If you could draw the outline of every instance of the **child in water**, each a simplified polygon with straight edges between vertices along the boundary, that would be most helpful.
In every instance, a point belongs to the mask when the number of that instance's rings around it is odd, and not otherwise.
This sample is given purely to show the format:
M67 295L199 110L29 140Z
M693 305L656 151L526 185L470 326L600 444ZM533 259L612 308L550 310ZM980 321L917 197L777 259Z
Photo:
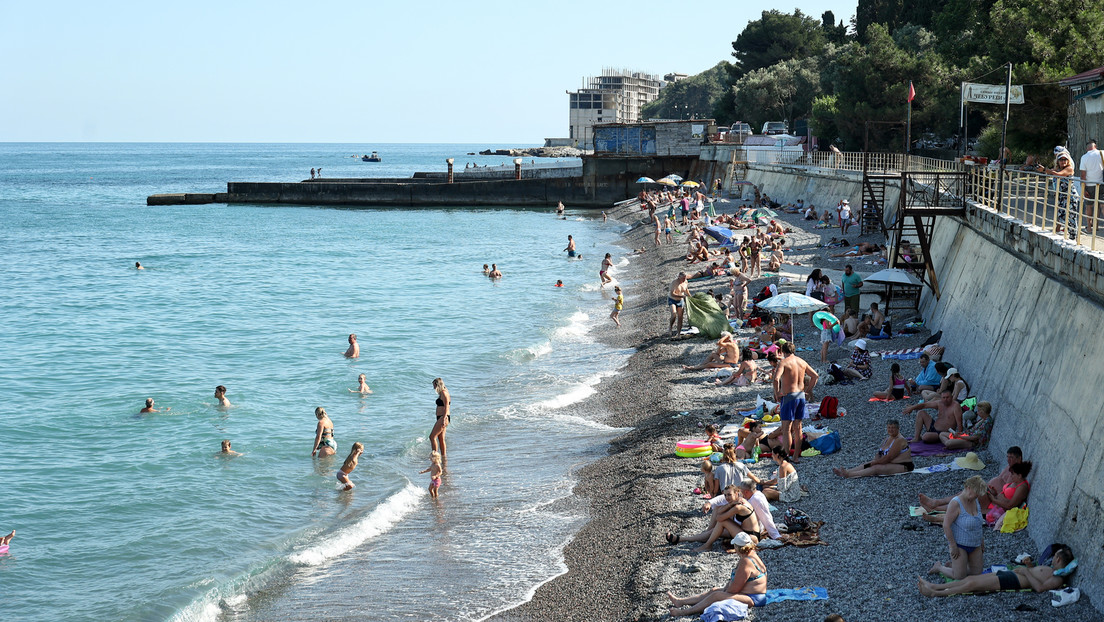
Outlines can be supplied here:
M336 475L337 480L340 484L344 484L344 491L352 490L355 486L348 477L355 468L356 468L359 456L363 453L363 443L357 442L353 444L349 455Z
M421 473L429 472L431 476L431 482L429 488L429 493L433 499L438 499L438 491L441 484L441 476L442 472L441 461L441 454L437 451L432 451L430 455L431 463L430 467L420 472Z
M562 280L557 280L555 286L560 288L564 287Z
M236 451L232 450L231 445L231 441L227 439L221 441L221 448L220 455L231 456L238 456L242 455L241 453Z
M350 392L362 394L371 394L372 392L368 385L366 383L366 378L365 374L359 374L358 379L358 389L348 389Z
M615 295L611 298L615 303L613 312L611 313L610 318L616 323L617 327L621 327L619 320L619 314L623 307L624 299L621 288L618 286L614 287Z

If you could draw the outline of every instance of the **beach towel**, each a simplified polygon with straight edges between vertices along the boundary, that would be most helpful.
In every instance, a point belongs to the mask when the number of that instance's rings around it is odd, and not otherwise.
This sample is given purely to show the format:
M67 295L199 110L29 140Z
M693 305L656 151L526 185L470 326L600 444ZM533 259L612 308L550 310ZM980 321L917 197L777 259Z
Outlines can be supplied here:
M915 469L910 473L921 474L928 474L952 471L953 470L965 470L953 460L952 461L944 464L938 464Z
M829 545L819 535L819 529L825 523L822 521L817 521L811 523L808 529L798 532L781 534L779 539L783 544L802 547L817 545Z
M805 588L779 588L766 591L766 600L767 604L775 603L788 600L799 601L824 600L828 600L828 593L825 587L809 587Z
M919 359L923 352L923 348L910 348L908 349L890 350L878 352L871 352L871 356L879 356L884 360L910 360Z
M948 456L966 452L968 449L951 450L946 448L940 443L926 443L922 442L910 442L909 446L913 457L938 456Z
M712 604L706 608L699 618L705 622L713 622L742 620L746 618L748 613L748 605L736 600L731 599L727 599Z
M731 331L726 314L722 311L714 298L703 292L699 292L685 299L688 319L691 326L698 328L701 334L710 339L719 339L721 332Z

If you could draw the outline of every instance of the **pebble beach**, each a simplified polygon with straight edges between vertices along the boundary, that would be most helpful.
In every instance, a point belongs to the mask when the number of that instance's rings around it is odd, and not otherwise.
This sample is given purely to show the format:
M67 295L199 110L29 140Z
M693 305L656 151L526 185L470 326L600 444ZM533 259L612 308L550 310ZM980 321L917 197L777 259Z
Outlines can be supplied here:
M601 329L609 345L637 350L619 374L603 381L593 397L595 409L609 411L608 425L632 429L611 442L608 457L580 468L573 497L562 501L586 512L589 520L564 550L567 572L540 586L530 601L490 618L497 621L650 620L669 618L667 592L685 595L724 585L737 560L718 543L709 553L692 553L696 543L667 544L663 534L700 532L710 520L701 512L702 498L692 491L701 484L696 460L675 457L676 441L703 437L700 425L742 423L740 412L753 409L758 396L771 399L770 382L741 387L713 387L713 370L682 372L681 364L697 364L713 349L715 341L696 336L669 337L666 292L678 272L692 268L685 260L685 234L675 236L675 244L654 248L651 223L641 224L646 214L633 204L610 211L610 217L635 226L624 234L626 253L645 247L617 277L627 297L620 328ZM918 592L917 579L939 580L927 569L949 558L942 529L908 514L921 492L933 497L957 494L966 478L977 473L988 481L1005 466L1005 446L978 452L986 468L845 480L833 474L832 467L849 467L872 459L884 434L887 419L900 419L903 436L911 437L914 417L901 409L918 401L869 402L871 395L887 386L891 361L872 356L873 378L825 387L826 365L819 363L819 336L806 315L795 318L795 344L813 349L798 352L822 377L811 404L830 394L847 413L843 418L816 422L839 432L843 448L836 453L802 459L796 469L809 494L791 505L824 523L819 532L824 545L759 550L768 574L768 589L822 587L828 591L828 600L779 602L750 610L748 620L819 620L835 612L849 622L861 620L1087 620L1102 619L1086 599L1062 608L1051 607L1049 594L1024 592L928 599ZM840 250L819 246L840 235L839 228L815 229L798 215L779 212L779 218L789 230L780 291L804 291L805 278L815 268L828 269L834 283L847 262L862 276L881 269L867 258L829 258ZM985 529L985 565L1010 564L1019 553L1040 553L1025 530L1007 535ZM939 326L918 333L870 343L871 352L919 347ZM693 293L710 289L728 294L728 278L689 283ZM955 456L915 457L917 468L950 462ZM829 358L845 366L851 345L830 348ZM889 313L895 328L920 315L918 311ZM768 459L750 466L756 475L767 479L774 464ZM860 236L854 227L847 240L882 243L881 235ZM779 277L756 279L747 288L752 295ZM735 213L740 202L717 202L717 213ZM918 362L899 361L906 377L916 376ZM944 361L955 362L955 344L945 343ZM861 306L880 300L867 286ZM776 523L789 504L774 501ZM1032 448L1024 446L1024 460L1032 460ZM736 331L736 338L752 335L747 328ZM1034 503L1047 501L1037 492ZM1004 414L996 411L996 426Z

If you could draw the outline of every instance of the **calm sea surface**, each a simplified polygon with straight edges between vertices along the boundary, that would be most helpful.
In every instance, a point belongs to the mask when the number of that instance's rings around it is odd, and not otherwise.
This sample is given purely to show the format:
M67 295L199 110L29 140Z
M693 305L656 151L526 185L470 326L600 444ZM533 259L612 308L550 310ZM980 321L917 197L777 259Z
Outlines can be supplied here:
M537 585L562 571L561 548L584 518L555 501L570 495L573 469L603 454L613 431L580 404L602 377L616 373L630 354L596 343L596 336L611 329L609 294L597 288L600 257L613 251L623 226L580 212L558 221L549 210L457 209L376 210L228 205L146 207L145 196L159 191L223 192L227 180L297 181L320 165L326 177L406 176L417 170L443 170L445 157L493 165L510 159L465 156L479 145L28 144L0 144L0 390L0 532L19 530L8 555L0 557L0 618L16 620L117 620L478 619L528 598ZM448 384L455 404L448 434L449 464L438 503L427 496L428 434L434 419L434 376ZM335 424L338 457L311 460L315 406L325 406ZM350 493L336 491L334 473L356 440L366 445ZM360 336L361 359L343 359L348 333ZM233 408L218 410L212 394L216 384L226 385ZM480 266L494 261L506 275L498 284L483 277ZM584 259L569 262L561 251L573 234ZM350 394L359 373L365 373L373 395ZM221 439L230 439L241 457L216 456ZM349 156L379 150L383 164L364 163ZM138 415L149 397L168 412Z

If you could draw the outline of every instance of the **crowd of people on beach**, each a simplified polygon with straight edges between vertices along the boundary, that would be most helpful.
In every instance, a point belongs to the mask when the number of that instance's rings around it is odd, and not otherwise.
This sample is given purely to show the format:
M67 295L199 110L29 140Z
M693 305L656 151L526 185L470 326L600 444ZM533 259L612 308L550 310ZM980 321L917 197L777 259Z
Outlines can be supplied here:
M693 209L682 215L685 232L673 228L672 212L678 201L666 192L640 194L641 208L651 212L656 246L661 244L661 224L654 210L666 200L670 210L662 225L666 243L672 243L671 232L685 235L687 265L708 264L696 272L681 271L666 289L670 338L682 338L691 281L728 278L728 296L708 291L728 317L732 331L724 332L703 360L682 365L684 372L710 370L718 374L709 382L718 386L770 383L772 400L755 409L737 407L743 424L723 438L714 424L704 427L712 452L693 470L702 476L699 490L706 500L702 510L710 518L704 529L688 535L667 531L668 544L697 543L694 552L707 552L719 541L731 541L725 550L738 556L727 585L685 597L668 592L671 616L698 615L717 602L734 601L752 607L766 605L767 565L757 552L787 539L788 524L776 524L769 501L798 505L806 491L799 481L798 466L819 453L804 425L812 418L832 417L825 408L829 395L817 406L812 398L819 384L866 382L875 376L869 340L894 337L891 321L875 301L860 313L863 279L849 263L836 286L823 268L812 269L801 292L822 302L831 315L844 302L844 314L837 320L833 314L820 323L819 372L797 352L792 316L764 312L755 304L779 294L784 281L771 282L749 300L748 286L766 273L777 272L785 262L786 225L754 214L756 207L775 204L756 188L756 201L729 215L711 216ZM959 493L935 498L917 492L919 505L910 510L924 522L942 525L949 560L936 560L928 572L939 580L919 579L918 592L928 597L1029 589L1038 592L1061 589L1076 561L1070 547L1055 542L1037 563L1023 555L1012 566L985 573L983 528L1015 532L1025 526L1032 465L1019 447L1010 447L1005 470L987 482L977 476L967 477ZM908 378L897 361L891 363L884 390L871 391L871 401L897 402L920 398L903 407L900 414L912 417L913 437L906 438L896 417L885 421L886 435L869 460L853 467L831 469L843 479L898 475L917 470L915 450L924 456L969 452L944 468L967 470L985 468L977 453L987 449L994 424L993 405L976 397L961 370L942 359L946 353L937 336L897 359L918 361L918 370ZM712 242L704 228L718 222L750 232L740 240ZM833 257L877 257L884 260L886 246L862 242ZM862 214L853 215L847 201L840 201L835 220L844 235ZM812 221L817 215L816 207L799 202L781 209ZM842 365L829 360L830 351L849 342L848 360ZM748 467L759 464L767 457L773 469L767 478ZM918 252L903 243L902 258L909 263Z

